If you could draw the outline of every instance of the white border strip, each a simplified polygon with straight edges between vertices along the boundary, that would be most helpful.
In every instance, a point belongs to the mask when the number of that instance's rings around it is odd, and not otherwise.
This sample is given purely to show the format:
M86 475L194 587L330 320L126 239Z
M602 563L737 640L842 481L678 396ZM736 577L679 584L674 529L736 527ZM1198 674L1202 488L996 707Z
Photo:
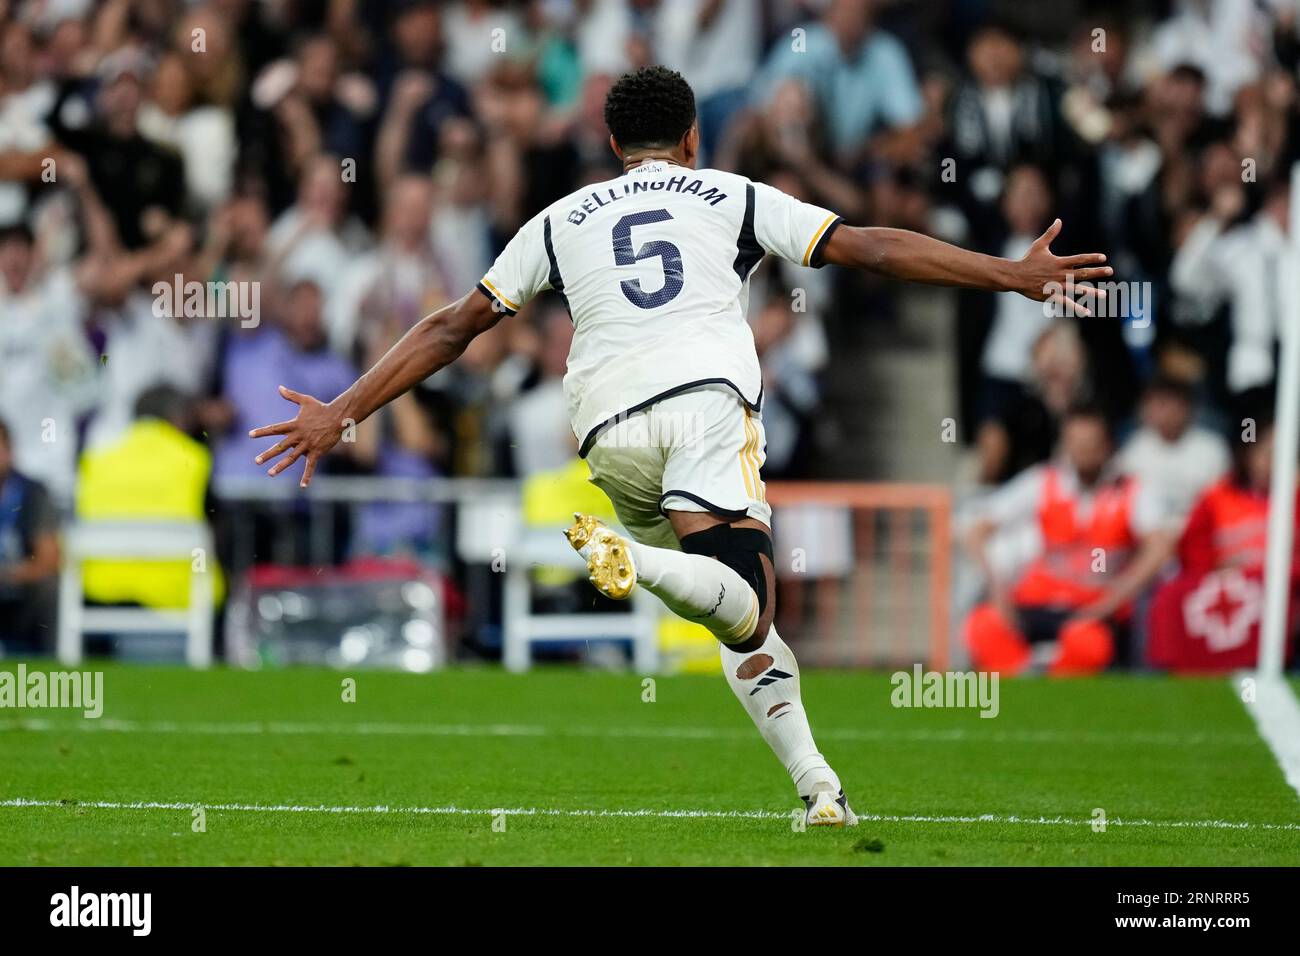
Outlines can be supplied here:
M187 811L200 808L217 812L400 815L475 816L515 815L522 816L601 818L716 819L786 820L803 810L779 811L725 811L690 809L631 809L609 810L548 808L470 808L453 806L350 806L176 802L152 801L131 802L50 800L22 798L0 799L0 809L44 808ZM859 813L859 820L888 823L948 824L999 824L1043 826L1092 827L1094 820L1008 814L954 815L902 815ZM1107 827L1230 830L1300 831L1300 823L1273 823L1215 820L1164 820L1111 818L1106 821Z
M1234 679L1234 692L1242 697L1242 680L1253 680L1255 684L1254 699L1242 701L1254 720L1259 733L1277 760L1287 784L1300 796L1300 706L1288 682L1281 677L1246 671L1237 673Z

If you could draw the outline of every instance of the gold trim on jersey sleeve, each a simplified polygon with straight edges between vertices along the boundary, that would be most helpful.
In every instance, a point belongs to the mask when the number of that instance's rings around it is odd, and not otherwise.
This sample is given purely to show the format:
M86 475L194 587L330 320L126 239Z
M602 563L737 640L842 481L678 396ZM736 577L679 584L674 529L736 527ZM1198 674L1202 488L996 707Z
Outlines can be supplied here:
M836 214L831 214L822 224L813 236L806 249L802 262L804 266L810 265L810 258L817 244L833 221L838 218Z
M496 298L513 311L518 312L521 307L513 302L502 294L485 276L480 281Z

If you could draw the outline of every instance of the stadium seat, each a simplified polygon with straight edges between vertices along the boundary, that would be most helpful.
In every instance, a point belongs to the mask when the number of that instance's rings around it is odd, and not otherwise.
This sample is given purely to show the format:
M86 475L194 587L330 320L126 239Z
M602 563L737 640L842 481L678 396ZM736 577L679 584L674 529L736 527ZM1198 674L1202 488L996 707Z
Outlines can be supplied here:
M633 648L633 667L641 674L655 673L658 668L658 600L640 588L633 594L631 613L536 614L532 611L530 569L536 565L561 565L574 563L573 552L558 527L531 527L521 532L510 552L516 556L506 564L504 627L505 632L503 662L508 670L522 672L531 666L532 645L539 641L630 638Z
M211 556L215 553L211 529L202 522L91 521L75 523L65 528L63 542L63 567L60 580L57 655L64 665L77 665L82 659L85 633L183 633L185 637L185 660L191 667L209 667L213 653L214 574L207 573L207 563L196 565L195 555ZM82 568L85 561L99 559L150 561L185 561L191 569L188 607L170 609L138 607L85 607Z

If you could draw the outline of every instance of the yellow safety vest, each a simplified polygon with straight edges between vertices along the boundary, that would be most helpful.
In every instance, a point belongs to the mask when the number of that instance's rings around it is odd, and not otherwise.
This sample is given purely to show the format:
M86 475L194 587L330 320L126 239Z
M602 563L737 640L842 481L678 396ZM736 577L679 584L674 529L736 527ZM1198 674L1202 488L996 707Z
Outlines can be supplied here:
M616 521L612 504L602 490L589 480L590 471L586 462L575 456L571 461L557 469L536 473L524 480L522 493L524 524L531 527L552 526L566 527L572 524L574 511L591 514L610 522Z
M150 418L136 421L115 444L86 452L80 460L75 512L81 520L205 521L204 502L212 465L209 450L164 421ZM134 602L152 608L183 608L188 606L192 561L91 561L83 564L83 585L86 598L105 603ZM215 600L220 601L224 594L224 580L214 554L205 556L207 570L214 575Z

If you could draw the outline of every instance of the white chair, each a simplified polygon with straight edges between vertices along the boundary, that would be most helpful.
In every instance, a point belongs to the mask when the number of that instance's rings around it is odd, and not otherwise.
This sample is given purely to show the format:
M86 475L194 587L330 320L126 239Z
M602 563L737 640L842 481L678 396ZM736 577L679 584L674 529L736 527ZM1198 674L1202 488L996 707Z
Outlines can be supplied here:
M184 633L186 637L185 657L189 666L206 669L212 662L214 592L213 575L204 570L194 570L195 552L203 554L207 562L216 561L211 529L203 522L92 521L74 523L65 529L63 540L63 564L59 588L58 657L63 664L73 666L82 661L85 633ZM84 607L82 565L87 560L107 560L148 560L185 561L191 569L188 609L161 609L126 607Z
M533 642L549 640L630 639L633 646L633 666L640 675L654 673L659 669L657 631L659 608L658 601L642 589L637 589L632 596L631 613L535 614L531 608L531 567L536 564L581 567L580 560L557 527L519 529L507 561L504 601L504 664L507 670L521 672L530 668Z

